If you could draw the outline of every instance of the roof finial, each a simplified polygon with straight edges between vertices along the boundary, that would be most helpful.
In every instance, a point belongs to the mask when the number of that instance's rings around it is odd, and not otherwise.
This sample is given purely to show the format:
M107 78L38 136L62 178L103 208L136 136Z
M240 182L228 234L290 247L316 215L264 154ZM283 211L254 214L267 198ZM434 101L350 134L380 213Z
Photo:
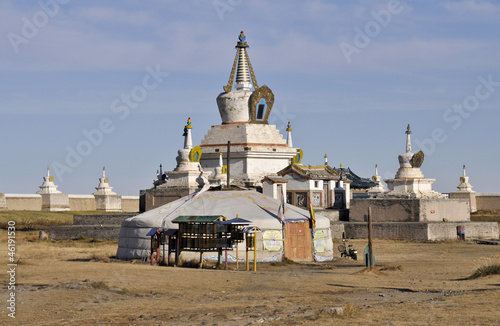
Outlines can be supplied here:
M325 166L328 165L328 158L327 153L325 153L324 158L324 162Z
M103 179L105 176L105 166L103 166L102 175Z

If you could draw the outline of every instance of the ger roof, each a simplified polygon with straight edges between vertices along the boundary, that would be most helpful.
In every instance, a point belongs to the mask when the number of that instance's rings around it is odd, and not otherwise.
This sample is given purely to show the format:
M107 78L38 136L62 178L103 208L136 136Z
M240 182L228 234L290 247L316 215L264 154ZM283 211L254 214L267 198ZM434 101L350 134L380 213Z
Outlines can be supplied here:
M254 225L262 229L282 229L281 222L278 217L278 211L281 201L253 190L240 191L207 191L194 196L194 194L187 196L159 207L127 219L123 221L122 227L161 227L167 229L172 228L178 228L178 224L173 222L174 219L183 216L224 216L229 219L234 218L238 215L239 219L244 219L249 221ZM285 217L286 221L303 221L309 219L309 211L292 205L285 205ZM329 228L330 223L329 219L316 213L316 224L318 228Z
M171 221L174 223L194 222L201 223L209 223L214 222L218 220L223 216L221 215L207 215L202 216L188 215L182 215L184 216L179 216Z

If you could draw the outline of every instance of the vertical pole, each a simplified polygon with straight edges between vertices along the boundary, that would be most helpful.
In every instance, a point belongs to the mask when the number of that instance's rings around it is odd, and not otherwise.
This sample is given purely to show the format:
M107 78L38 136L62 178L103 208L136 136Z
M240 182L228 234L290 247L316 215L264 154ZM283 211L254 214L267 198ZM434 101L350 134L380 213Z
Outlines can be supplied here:
M163 262L166 266L167 265L169 264L165 263L166 256L165 255L165 245L167 244L165 243L162 244L163 248ZM165 236L165 242L166 242L166 238L167 239Z
M238 246L239 242L236 242L236 270L240 269L239 268L239 253Z
M229 269L228 268L228 255L227 251L228 251L226 248L225 253L225 270Z
M254 266L253 270L256 271L257 269L257 240L256 242L257 238L256 235L258 234L254 233Z
M180 238L181 236L180 227L177 233L176 240L175 258L175 265L178 265L179 261L180 249L181 240Z
M246 250L246 270L249 271L249 252L248 254L249 249L247 245Z
M222 249L218 249L218 255L217 266L218 268L221 264L222 258Z
M201 269L203 266L203 261L204 253L205 252L201 251L200 256L200 263L199 268Z
M227 188L230 188L230 151L231 145L230 141L228 141L227 146Z
M368 244L369 262L369 266L371 270L373 267L373 258L372 239L372 222L371 207L368 207Z

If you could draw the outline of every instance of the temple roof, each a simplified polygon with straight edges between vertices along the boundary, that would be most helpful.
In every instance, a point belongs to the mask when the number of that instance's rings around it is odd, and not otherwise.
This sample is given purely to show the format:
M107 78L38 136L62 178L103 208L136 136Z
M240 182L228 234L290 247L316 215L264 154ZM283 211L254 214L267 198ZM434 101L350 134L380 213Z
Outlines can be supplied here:
M342 173L347 179L351 181L351 188L354 189L364 189L372 187L377 186L377 183L368 178L364 178L360 177L353 172L348 167L347 169L342 167L343 168L333 168L334 171L339 174Z
M282 177L283 176L292 172L303 178L313 180L339 180L340 178L339 173L329 166L327 165L318 166L302 165L296 164L292 164L276 173Z

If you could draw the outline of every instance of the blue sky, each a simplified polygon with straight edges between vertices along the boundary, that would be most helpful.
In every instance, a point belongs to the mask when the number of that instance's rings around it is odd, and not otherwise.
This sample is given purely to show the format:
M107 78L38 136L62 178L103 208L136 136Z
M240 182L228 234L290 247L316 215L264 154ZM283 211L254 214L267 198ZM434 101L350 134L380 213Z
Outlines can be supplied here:
M151 187L160 162L166 171L174 168L177 151L183 144L182 131L188 116L193 120L193 141L198 144L212 125L221 123L215 99L228 79L240 30L244 30L250 47L248 51L259 85L267 84L273 91L276 98L271 119L284 134L287 121L292 122L294 146L303 148L305 164L321 164L326 152L333 167L343 163L361 176L371 177L376 163L383 178L392 178L398 167L397 155L404 152L406 124L412 125L413 151L424 150L426 157L421 170L427 178L435 178L434 189L443 193L456 190L464 163L475 191L500 192L498 121L500 117L500 20L500 2L478 0L446 1L263 1L259 0L109 1L46 0L42 1L1 1L0 6L0 153L0 193L36 193L49 164L63 193L91 194L105 165L113 190L122 195L138 195L139 190Z

